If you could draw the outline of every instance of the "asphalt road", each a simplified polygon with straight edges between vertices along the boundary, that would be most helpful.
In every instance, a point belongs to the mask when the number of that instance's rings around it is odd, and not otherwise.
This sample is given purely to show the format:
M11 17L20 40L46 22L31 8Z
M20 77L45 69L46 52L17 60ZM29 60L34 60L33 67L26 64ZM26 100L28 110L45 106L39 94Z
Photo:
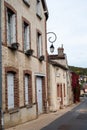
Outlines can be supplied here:
M69 111L59 118L55 120L48 125L41 129L42 130L87 130L87 99L86 97L84 101L79 104L81 105L79 105L73 109Z

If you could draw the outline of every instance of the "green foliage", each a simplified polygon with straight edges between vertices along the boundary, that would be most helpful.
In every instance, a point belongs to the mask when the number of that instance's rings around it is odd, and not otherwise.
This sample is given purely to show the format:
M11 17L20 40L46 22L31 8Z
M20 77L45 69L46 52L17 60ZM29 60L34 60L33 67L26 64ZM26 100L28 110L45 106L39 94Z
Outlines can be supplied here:
M81 83L78 85L80 85L80 89L84 89L83 88L84 81L83 80L79 82Z
M74 66L69 66L69 69L74 72L78 74L79 75L87 75L87 68L76 67Z

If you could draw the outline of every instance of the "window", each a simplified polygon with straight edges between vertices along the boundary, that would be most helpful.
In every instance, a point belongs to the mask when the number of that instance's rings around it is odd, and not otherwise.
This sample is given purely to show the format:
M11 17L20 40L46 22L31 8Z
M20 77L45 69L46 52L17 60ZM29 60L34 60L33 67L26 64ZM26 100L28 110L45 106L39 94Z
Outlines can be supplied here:
M25 75L25 104L27 105L29 102L29 92L28 94L29 90L29 76L27 75Z
M29 6L30 6L30 0L23 0L26 5Z
M39 33L37 33L37 51L38 55L37 53L38 57L42 56L42 35Z
M60 87L58 83L57 88L57 97L60 97Z
M5 82L6 80L5 85L5 89L6 87L5 92L5 96L6 106L6 110L15 109L17 109L19 106L19 80L18 76L19 78L18 73L18 69L17 69L13 67L6 67L5 70L5 80L6 78Z
M24 29L24 51L31 49L30 48L30 27L29 26L25 21L23 25Z
M16 41L16 15L13 11L8 8L6 10L6 20L7 34L7 43L10 44L17 42Z
M65 88L65 84L63 84L64 90L64 97L66 97Z
M38 17L39 15L39 18L42 18L41 5L41 1L39 0L35 0L37 1L36 6L36 13Z
M24 100L25 98L24 102L25 100L25 105L29 105L29 107L32 103L32 93L31 80L31 75L29 74L25 74L24 77Z
M7 81L8 95L8 109L10 109L14 108L14 74L12 73L8 73L7 76Z

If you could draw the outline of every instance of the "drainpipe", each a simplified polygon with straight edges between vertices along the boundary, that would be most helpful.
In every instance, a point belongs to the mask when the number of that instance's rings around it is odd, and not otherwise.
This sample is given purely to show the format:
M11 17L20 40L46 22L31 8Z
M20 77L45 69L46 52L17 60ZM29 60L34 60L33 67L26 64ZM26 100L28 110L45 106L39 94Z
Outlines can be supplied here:
M4 130L4 123L3 116L2 103L2 40L1 37L2 39L1 35L2 34L1 30L2 32L1 27L1 20L2 16L1 18L1 12L2 0L0 0L0 130Z

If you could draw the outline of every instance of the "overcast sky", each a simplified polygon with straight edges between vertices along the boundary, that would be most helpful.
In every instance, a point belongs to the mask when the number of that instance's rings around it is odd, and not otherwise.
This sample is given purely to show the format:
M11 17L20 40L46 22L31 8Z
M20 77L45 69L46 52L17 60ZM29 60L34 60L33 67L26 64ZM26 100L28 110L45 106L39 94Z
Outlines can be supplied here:
M68 64L74 66L87 68L87 0L46 0L47 2L48 9L49 13L49 17L47 23L47 30L48 32L52 32L56 33L57 37L57 39L55 43L54 44L55 48L55 52L53 53L57 53L57 48L62 46L60 45L63 44L64 50L67 56ZM50 45L49 41L48 44Z

